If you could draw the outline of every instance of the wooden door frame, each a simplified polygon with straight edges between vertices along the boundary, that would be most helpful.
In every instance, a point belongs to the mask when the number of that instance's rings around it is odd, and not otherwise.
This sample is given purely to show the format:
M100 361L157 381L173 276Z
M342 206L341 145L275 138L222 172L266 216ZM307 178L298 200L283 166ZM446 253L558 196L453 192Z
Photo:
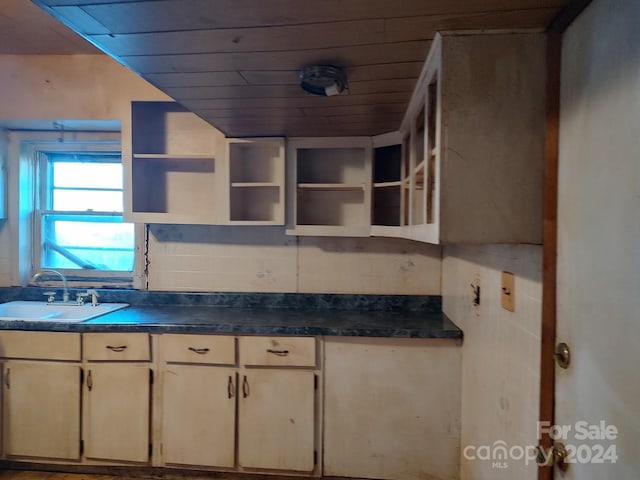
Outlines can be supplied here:
M560 112L562 38L564 32L593 0L572 0L547 27L546 64L546 122L543 191L543 242L541 346L539 413L539 422L546 422L550 425L554 425L555 385L555 363L554 354L556 342L557 271L558 183ZM538 468L538 480L553 480L553 466L543 466ZM547 432L541 432L538 444L548 452L554 443Z

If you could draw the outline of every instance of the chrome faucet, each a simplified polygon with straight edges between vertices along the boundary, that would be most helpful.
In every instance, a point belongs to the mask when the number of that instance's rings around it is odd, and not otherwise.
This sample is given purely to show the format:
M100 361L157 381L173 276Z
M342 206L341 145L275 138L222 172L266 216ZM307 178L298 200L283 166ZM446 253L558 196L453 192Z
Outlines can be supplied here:
M59 276L62 282L63 288L63 297L62 299L63 303L67 303L69 300L69 294L66 277L63 274L56 270L50 269L46 269L38 272L31 277L30 283L35 283L40 280L41 277L55 275ZM48 298L51 299L51 294Z
M99 305L98 300L99 295L97 291L94 289L88 289L86 293L86 295L90 295L91 297L91 304L94 308L95 307Z

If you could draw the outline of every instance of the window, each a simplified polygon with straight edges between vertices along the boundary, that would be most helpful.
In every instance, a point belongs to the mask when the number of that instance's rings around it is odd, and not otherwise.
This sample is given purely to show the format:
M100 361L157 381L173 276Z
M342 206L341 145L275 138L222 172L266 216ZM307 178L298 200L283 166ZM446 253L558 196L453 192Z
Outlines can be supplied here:
M97 276L98 272L128 273L129 278L133 270L135 243L133 223L123 223L123 168L120 154L116 152L100 151L37 151L37 156L40 173L40 208L37 212L40 247L35 256L39 258L39 267L66 271L71 276Z

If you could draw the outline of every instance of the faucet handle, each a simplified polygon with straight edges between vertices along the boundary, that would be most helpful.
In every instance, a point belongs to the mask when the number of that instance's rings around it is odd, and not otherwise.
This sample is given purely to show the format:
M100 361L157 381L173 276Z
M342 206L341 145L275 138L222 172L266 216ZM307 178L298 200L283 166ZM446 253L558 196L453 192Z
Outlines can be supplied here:
M53 291L46 291L42 293L42 295L47 296L47 303L49 304L54 302L55 300L55 292Z
M94 289L89 289L86 291L86 295L89 296L90 294L91 298L91 304L92 306L96 306L98 305L98 301L99 293Z

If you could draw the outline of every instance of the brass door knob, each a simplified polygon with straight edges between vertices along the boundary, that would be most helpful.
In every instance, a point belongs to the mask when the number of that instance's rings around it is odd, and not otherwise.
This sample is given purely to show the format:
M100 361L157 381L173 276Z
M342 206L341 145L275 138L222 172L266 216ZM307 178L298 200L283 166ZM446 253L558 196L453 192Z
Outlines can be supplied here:
M566 343L562 342L557 345L555 350L554 357L557 363L561 368L565 369L569 367L571 360L571 353L569 347Z

